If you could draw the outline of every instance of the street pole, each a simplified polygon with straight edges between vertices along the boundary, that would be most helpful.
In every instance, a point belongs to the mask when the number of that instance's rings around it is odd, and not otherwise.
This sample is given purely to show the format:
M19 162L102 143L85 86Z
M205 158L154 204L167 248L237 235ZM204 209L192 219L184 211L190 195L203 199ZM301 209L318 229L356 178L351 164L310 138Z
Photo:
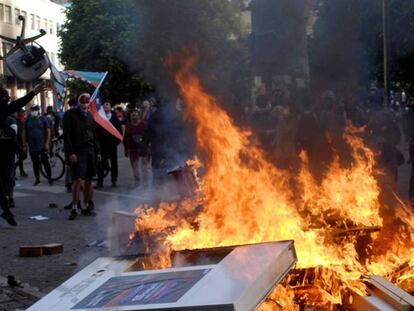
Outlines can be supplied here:
M389 101L389 73L388 52L389 54L388 47L388 0L383 0L382 2L383 32L383 53L384 81L384 105L388 107Z

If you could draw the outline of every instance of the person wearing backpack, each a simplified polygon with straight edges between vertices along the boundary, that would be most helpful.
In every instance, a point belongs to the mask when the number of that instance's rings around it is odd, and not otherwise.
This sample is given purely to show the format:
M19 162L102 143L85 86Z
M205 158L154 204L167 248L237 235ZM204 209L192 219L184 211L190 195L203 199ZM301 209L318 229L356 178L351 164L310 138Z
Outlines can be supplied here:
M34 186L38 185L40 182L40 165L43 165L50 185L54 184L51 178L51 168L48 159L48 153L51 134L50 124L46 118L40 115L40 109L38 105L31 106L30 115L25 123L23 136L24 142L23 146L25 150L28 147L33 166L33 170L35 177Z

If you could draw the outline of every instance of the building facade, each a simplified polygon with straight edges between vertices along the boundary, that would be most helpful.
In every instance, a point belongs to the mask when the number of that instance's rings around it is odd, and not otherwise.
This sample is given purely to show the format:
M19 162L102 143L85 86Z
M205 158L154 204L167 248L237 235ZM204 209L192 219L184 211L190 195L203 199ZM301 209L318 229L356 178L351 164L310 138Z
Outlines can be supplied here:
M22 23L18 18L20 14L26 19L25 30L25 38L37 35L41 29L46 30L46 35L36 41L46 50L50 60L58 69L62 69L58 58L59 44L59 40L57 34L60 27L64 22L65 18L64 7L49 0L0 0L0 34L8 37L15 38L20 35L21 31ZM0 61L0 82L8 88L12 99L25 95L33 86L33 82L29 83L25 83L13 77L7 69L4 61ZM42 105L42 110L48 105L53 105L53 97L50 91L39 95L34 101ZM3 57L13 46L13 44L5 40L1 40L1 47L0 52ZM40 78L44 80L49 80L49 70Z

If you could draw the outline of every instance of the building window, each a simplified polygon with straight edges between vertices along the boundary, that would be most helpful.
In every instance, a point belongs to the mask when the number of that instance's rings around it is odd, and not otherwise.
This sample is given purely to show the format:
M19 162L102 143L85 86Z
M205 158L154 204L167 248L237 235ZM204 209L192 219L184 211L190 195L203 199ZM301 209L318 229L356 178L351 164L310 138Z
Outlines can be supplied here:
M45 19L43 21L43 27L45 28L43 28L47 33L48 29L48 21L49 20Z
M14 13L15 17L14 15L15 19L15 24L18 25L20 24L20 20L18 18L20 14L20 9L15 8L14 12L15 14Z
M60 26L59 23L56 23L56 34L58 34Z
M55 57L55 53L51 52L51 56L52 64L55 64L55 59L56 61Z
M35 30L35 19L34 14L30 14L30 22L29 20L31 30Z
M54 25L53 21L50 20L49 23L49 33L52 34L53 34L54 30Z
M4 5L2 4L0 4L0 21L4 21Z
M38 16L36 16L36 30L40 30L41 28L41 18Z
M12 22L12 11L10 6L5 5L5 22L10 23Z

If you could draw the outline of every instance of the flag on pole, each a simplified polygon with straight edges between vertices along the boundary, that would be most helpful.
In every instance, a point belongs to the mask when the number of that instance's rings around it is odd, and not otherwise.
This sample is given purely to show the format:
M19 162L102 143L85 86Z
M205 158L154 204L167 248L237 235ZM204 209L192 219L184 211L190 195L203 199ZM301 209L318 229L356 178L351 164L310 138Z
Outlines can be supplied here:
M107 74L107 72L92 72L73 70L66 70L65 73L66 74L70 77L76 78L93 86L96 88L98 88L105 78Z
M51 78L50 76L51 83L51 87L54 99L55 105L57 109L61 109L63 105L65 94L66 78L65 74L57 70L57 68L51 63L50 62L50 66Z
M106 78L107 72L105 72L100 81L97 85L95 90L90 99L90 104L89 109L94 119L94 121L111 134L117 138L122 141L123 137L121 133L117 130L107 118L104 112L101 108L101 104L99 94L99 89L105 78Z

